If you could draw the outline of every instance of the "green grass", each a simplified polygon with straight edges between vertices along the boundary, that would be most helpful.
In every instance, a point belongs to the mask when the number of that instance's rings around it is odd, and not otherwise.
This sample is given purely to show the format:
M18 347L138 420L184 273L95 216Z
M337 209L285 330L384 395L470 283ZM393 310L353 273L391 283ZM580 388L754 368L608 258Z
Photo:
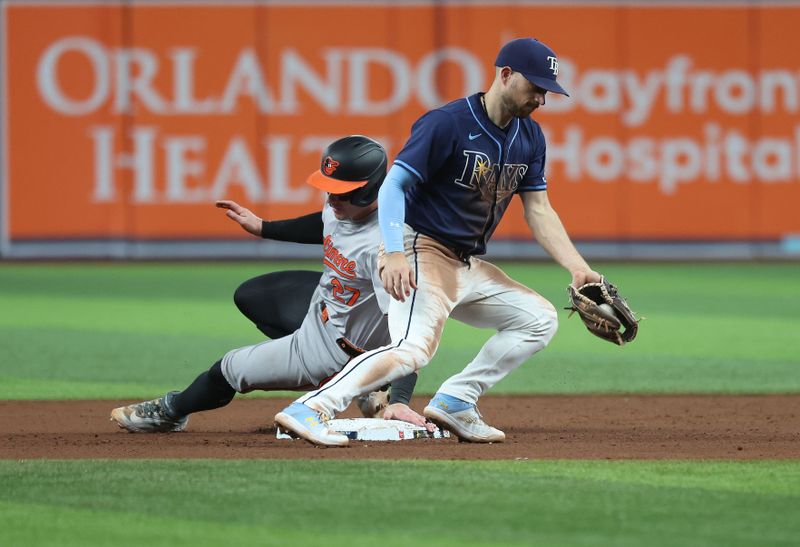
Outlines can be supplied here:
M226 545L416 545L683 546L795 545L800 533L800 462L503 462L402 462L387 472L386 462L264 461L198 461L54 461L0 462L0 529L7 545Z
M0 264L0 399L115 398L142 398L184 386L229 349L261 341L262 335L235 309L231 295L240 282L266 271L290 268L317 268L316 263L270 264L111 264ZM560 331L550 346L493 389L493 393L683 392L700 393L767 393L800 391L800 273L798 264L613 264L597 266L620 286L634 308L645 317L636 342L621 349L592 337L577 319L560 310ZM470 361L490 334L450 320L437 356L421 375L417 393L431 393L445 379ZM511 276L538 290L560 308L567 302L564 289L568 280L564 271L551 264L513 264L502 265Z
M0 461L0 545L53 546L357 545L728 546L796 545L800 532L800 462L470 461L313 461ZM0 264L0 399L145 398L184 386L229 349L262 340L261 334L235 309L231 297L238 283L268 270L290 268L316 268L316 264ZM553 344L492 390L496 393L676 392L761 393L800 391L800 269L796 264L612 265L597 266L620 285L634 308L646 317L637 341L622 349L592 338L577 319L560 312L561 326ZM436 359L422 373L417 392L428 393L470 360L491 334L450 321ZM560 308L565 304L566 273L549 264L508 264L503 267L513 277L540 291Z

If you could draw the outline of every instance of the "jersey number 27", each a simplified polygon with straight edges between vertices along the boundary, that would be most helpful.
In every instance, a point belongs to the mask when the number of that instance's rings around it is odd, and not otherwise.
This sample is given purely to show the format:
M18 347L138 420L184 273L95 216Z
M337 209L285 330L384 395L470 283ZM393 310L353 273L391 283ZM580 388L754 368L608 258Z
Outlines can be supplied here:
M332 277L331 282L333 287L332 296L338 301L348 306L353 306L359 297L361 292L358 289L344 285L342 283L338 278Z

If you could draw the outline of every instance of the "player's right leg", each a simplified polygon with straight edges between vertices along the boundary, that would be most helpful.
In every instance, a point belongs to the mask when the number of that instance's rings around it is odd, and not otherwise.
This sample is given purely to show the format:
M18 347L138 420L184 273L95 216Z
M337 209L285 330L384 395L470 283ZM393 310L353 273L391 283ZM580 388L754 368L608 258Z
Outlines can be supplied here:
M300 328L308 311L310 301L319 281L321 273L310 271L282 271L258 276L242 283L234 293L234 300L239 310L265 334L274 339L290 335ZM220 359L209 370L202 373L183 391L168 392L165 396L152 400L117 408L112 411L112 417L121 427L134 432L170 432L184 430L191 413L219 408L228 404L235 395L236 391L222 373Z
M311 389L340 370L349 357L340 350L333 341L320 342L317 338L320 328L317 321L305 321L299 330L290 336L232 350L207 371L199 375L191 385L181 392L171 392L157 399L114 409L111 418L123 428L133 432L167 432L184 430L189 414L227 405L237 392L244 393L255 390L283 390ZM305 362L320 364L309 369Z
M188 423L188 416L176 416L168 411L167 398L177 392L170 392L165 396L155 399L112 409L111 420L116 422L122 428L134 433L165 433L182 431Z
M407 246L407 256L416 273L417 288L405 302L391 301L389 309L389 325L392 344L366 353L350 361L345 368L321 388L300 398L283 412L292 411L299 413L311 411L331 418L346 408L356 396L375 390L396 379L408 375L428 364L436 351L447 317L460 298L465 287L461 280L469 266L456 258L439 244L429 238L421 236ZM280 413L275 419L280 423Z
M221 370L221 359L208 370L202 373L183 391L172 391L159 398L113 409L111 419L117 422L120 427L132 432L144 432L148 433L181 431L186 427L189 415L195 412L219 408L228 404L234 397L235 391L223 376Z

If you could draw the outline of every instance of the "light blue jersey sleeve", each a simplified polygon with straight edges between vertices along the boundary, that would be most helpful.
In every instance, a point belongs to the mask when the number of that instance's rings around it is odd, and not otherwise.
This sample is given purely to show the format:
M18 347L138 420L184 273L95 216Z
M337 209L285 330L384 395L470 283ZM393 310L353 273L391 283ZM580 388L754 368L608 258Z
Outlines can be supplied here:
M378 196L378 204L379 222L386 253L404 252L403 237L405 214L405 191L416 182L415 176L409 171L399 165L395 164L390 169L380 189Z

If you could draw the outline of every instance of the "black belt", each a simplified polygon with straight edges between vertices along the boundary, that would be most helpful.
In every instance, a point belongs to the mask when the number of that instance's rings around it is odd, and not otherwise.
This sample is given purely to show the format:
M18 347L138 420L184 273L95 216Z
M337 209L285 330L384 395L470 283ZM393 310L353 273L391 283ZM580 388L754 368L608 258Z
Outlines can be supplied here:
M336 340L336 343L344 353L353 358L358 357L366 351L353 344L346 338L342 337ZM329 317L327 309L323 302L320 309L320 317L323 324L327 323Z

